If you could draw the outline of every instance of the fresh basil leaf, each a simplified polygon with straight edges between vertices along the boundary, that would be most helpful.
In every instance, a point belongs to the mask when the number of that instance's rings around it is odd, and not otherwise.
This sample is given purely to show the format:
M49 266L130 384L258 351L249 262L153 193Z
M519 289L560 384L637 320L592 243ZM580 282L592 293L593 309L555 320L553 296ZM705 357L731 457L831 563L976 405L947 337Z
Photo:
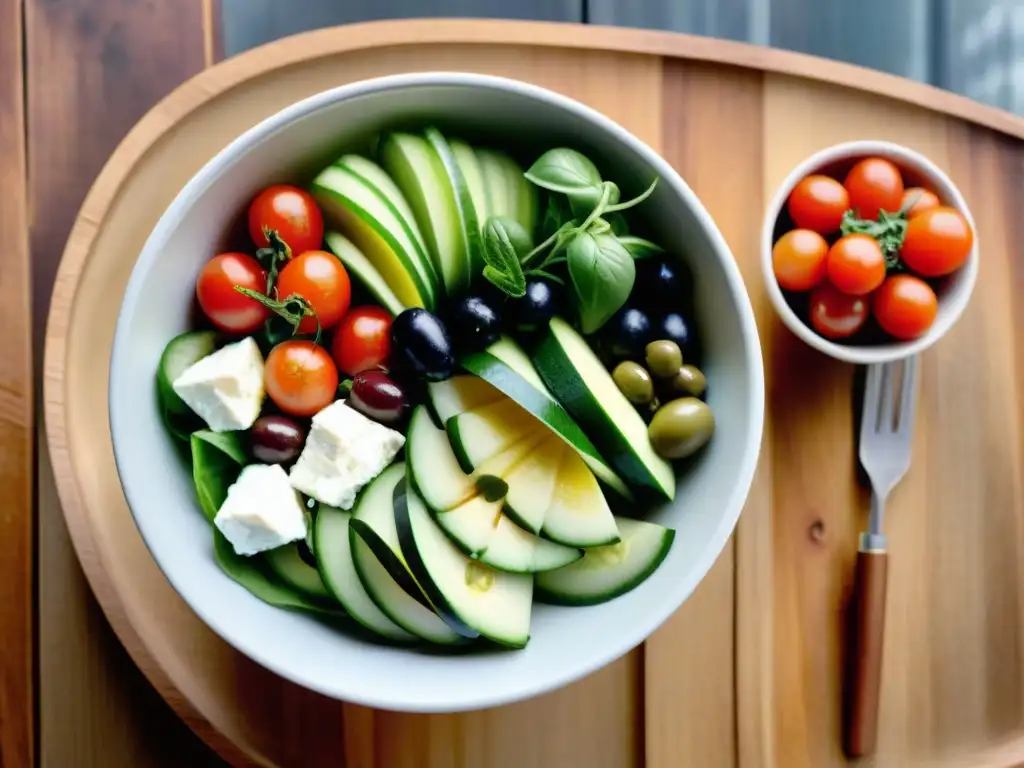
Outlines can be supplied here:
M483 277L512 298L520 298L525 295L525 276L520 272L523 281L519 282L489 265L486 265L483 270Z
M581 233L570 244L567 251L568 268L573 287L573 293L583 333L588 334L595 332L609 320L627 301L635 279L635 266L628 252L613 235Z
M584 154L568 148L556 148L547 151L538 158L524 174L527 179L536 185L551 191L569 194L582 190L599 187L602 181L598 169Z
M215 432L208 430L201 430L191 434L190 440L192 457L193 480L201 509L211 523L227 496L228 489L237 479L247 460L239 434L235 432Z
M627 235L623 235L618 237L619 242L627 251L633 259L641 259L650 257L664 252L663 248L652 242L639 237Z
M574 216L581 219L587 218L594 210L600 202L605 186L609 191L606 207L618 202L620 198L620 190L614 182L608 181L592 189L580 190L569 195L569 203Z
M484 229L484 243L483 254L485 265L483 276L510 296L517 298L525 295L525 280L520 260L524 256L532 249L532 243L528 234L522 226L505 217L492 216L488 219Z
M541 237L545 239L553 235L565 224L573 219L572 211L568 200L564 195L556 193L549 193L541 228Z
M616 236L620 237L627 235L629 231L628 223L624 215L615 211L603 217L610 223L611 232Z

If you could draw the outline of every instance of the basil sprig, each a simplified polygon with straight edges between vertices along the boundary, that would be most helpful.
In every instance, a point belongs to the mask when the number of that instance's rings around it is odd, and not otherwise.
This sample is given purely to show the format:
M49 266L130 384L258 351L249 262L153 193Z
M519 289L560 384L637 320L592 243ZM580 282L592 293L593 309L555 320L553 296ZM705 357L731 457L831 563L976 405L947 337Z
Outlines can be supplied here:
M580 152L565 147L546 151L524 174L529 181L549 193L540 227L541 243L533 247L527 232L514 221L503 217L490 217L484 226L484 277L511 298L524 296L526 279L532 276L543 277L565 285L565 280L554 271L565 263L568 273L571 296L583 333L594 333L627 302L635 280L634 260L662 252L660 247L642 238L629 235L628 223L622 213L647 199L655 190L657 178L640 196L621 202L619 188L614 182L603 180L595 164Z

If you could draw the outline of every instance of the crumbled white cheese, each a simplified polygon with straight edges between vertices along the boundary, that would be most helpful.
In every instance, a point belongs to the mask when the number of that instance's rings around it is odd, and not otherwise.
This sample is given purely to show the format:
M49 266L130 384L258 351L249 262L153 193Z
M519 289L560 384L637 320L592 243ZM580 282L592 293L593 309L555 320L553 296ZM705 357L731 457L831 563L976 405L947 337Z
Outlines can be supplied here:
M264 363L262 355L254 339L248 338L228 345L191 365L172 382L172 387L182 400L216 432L248 429L259 415L264 397Z
M214 523L239 555L250 555L281 546L306 537L306 523L300 496L290 484L288 476L280 465L253 464L245 467L236 482L230 486L227 497L215 516Z

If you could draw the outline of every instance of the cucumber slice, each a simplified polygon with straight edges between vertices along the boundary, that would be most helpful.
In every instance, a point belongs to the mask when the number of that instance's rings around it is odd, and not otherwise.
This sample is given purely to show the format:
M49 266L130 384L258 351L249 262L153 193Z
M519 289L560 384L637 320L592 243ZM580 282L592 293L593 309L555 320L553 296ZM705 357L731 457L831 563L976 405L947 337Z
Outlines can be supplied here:
M405 464L398 461L376 478L362 493L357 503L350 525L349 535L353 563L360 582L377 606L389 619L407 632L430 642L449 645L462 642L463 636L453 630L436 614L409 570L399 545L394 514L394 495L396 486L404 478Z
M175 336L166 346L159 361L157 372L158 394L162 405L167 413L178 415L192 415L193 412L174 390L171 383L183 372L201 359L215 352L216 333L212 331L192 331Z
M628 592L640 584L657 569L669 552L675 535L674 531L649 522L617 517L616 522L622 538L617 544L587 550L582 559L564 568L539 574L536 578L537 599L542 602L561 605L592 605L605 602Z
M370 631L389 640L401 642L411 642L418 639L392 621L380 609L367 592L357 574L353 560L350 537L350 523L353 513L321 504L314 525L314 540L316 556L322 581L342 606L357 622Z
M535 355L534 361L538 372L560 401L596 443L615 469L632 484L667 500L675 498L676 479L670 463L656 454L650 442L646 425L634 407L619 390L608 371L580 334L561 318L552 319Z
M530 434L543 433L540 425L513 400L505 398L461 414L449 420L446 427L451 445L457 459L464 472L471 473L487 460L503 452Z
M313 598L333 601L334 597L324 584L317 569L309 565L301 556L298 549L298 542L293 542L280 547L263 552L263 557L272 571L285 583L297 591Z
M518 221L517 212L517 201L511 194L511 186L508 182L506 165L503 153L494 150L483 148L475 148L475 152L481 171L488 199L488 216L506 216Z
M503 501L503 511L516 524L527 531L536 534L541 531L547 511L554 496L559 468L562 462L562 455L568 450L562 442L552 436L539 445L526 459L515 466L505 479L509 489Z
M423 234L436 271L449 295L458 295L468 287L470 255L463 224L464 216L459 207L463 190L457 190L449 176L445 163L428 140L421 136L405 133L391 133L382 139L379 150L381 163L394 180L408 201Z
M411 237L400 213L377 188L346 167L334 165L321 172L312 183L311 190L322 211L327 225L344 233L368 259L403 304L408 307L423 307L431 311L435 306L436 290L434 275L428 260L420 254L415 239Z
M468 287L477 273L476 266L481 272L483 267L483 246L481 232L483 224L476 211L475 198L468 182L449 143L440 131L433 127L427 127L424 132L425 138L441 161L454 197L455 208L459 218L462 239L466 252L465 273L461 283Z
M507 186L507 197L509 201L510 214L528 233L533 234L536 224L538 201L536 187L525 178L524 171L515 160L506 154L500 152L498 156Z
M498 570L514 573L531 573L560 568L581 559L583 552L580 548L564 546L537 536L520 528L508 516L500 515L485 550L479 557L480 561Z
M443 381L427 383L428 403L437 419L442 426L451 418L460 414L503 399L504 395L490 384L477 376L469 375L457 375Z
M591 440L558 401L541 378L530 359L518 344L507 337L503 337L483 351L468 355L462 361L462 366L468 371L486 380L543 423L579 454L602 483L627 500L632 500L631 491L603 458Z
M455 546L435 523L425 505L413 489L407 488L405 493L395 496L395 518L403 551L416 578L446 621L463 632L474 632L497 643L513 648L524 648L528 641L533 589L533 576L529 574L514 574L497 571L468 557Z
M382 306L396 316L407 308L391 289L381 274L358 248L352 242L336 231L327 231L324 236L327 246L339 259L349 272L359 280Z
M481 230L490 215L486 187L479 162L474 151L468 143L459 139L449 139L449 146L469 189L476 215L477 222ZM483 268L482 249L477 255L479 259L471 261L470 267L472 277L480 274Z
M563 454L550 504L545 512L541 534L553 541L573 547L594 547L618 542L620 536L612 513L595 477L576 452L565 450Z

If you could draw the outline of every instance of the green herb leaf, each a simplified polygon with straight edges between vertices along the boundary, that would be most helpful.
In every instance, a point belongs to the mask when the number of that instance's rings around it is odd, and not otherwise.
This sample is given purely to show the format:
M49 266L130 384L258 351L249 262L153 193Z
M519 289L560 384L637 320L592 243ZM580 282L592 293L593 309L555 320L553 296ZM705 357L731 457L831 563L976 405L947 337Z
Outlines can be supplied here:
M568 148L554 148L542 154L524 174L527 179L538 186L551 191L571 195L580 191L598 187L602 180L598 169L584 154Z
M347 398L350 394L354 383L352 378L345 378L338 385L337 391L339 398Z
M484 243L483 254L485 265L483 272L484 277L510 297L517 298L525 295L525 279L520 260L529 252L531 243L529 236L521 225L505 217L492 216L488 219L483 231Z
M641 259L664 253L664 249L660 246L650 241L639 237L627 235L623 235L618 237L619 242L627 251L634 260Z
M272 297L280 266L287 262L291 257L292 253L290 248L284 240L280 238L277 232L264 225L263 232L269 243L269 247L258 249L256 253L256 259L267 271L266 295Z
M605 214L601 220L608 221L612 233L619 237L627 235L629 231L628 223L624 215L617 212L607 213L607 208Z
M243 286L235 285L235 290L257 301L283 319L291 326L293 336L299 334L299 326L304 318L309 317L316 319L317 327L314 339L315 343L319 343L322 330L317 315L308 301L299 294L292 294L281 300L272 299L265 295Z
M547 202L541 228L541 236L545 239L553 235L565 224L573 219L573 214L568 200L564 195L556 193L550 193L547 198Z
M612 201L610 205L604 211L608 213L626 210L635 206L647 199L654 191L658 183L657 176L645 191L633 199L620 203L616 200Z
M237 479L243 466L247 463L247 458L238 432L215 432L208 430L200 430L190 435L193 475L193 479L201 509L211 523L226 498L228 489Z
M525 295L525 275L520 283L505 273L498 270L490 265L486 265L483 270L483 277L512 298L520 298Z
M539 269L530 270L526 275L530 277L541 277L563 286L565 285L564 279L544 269L538 268Z
M630 255L613 235L580 233L569 244L567 252L569 273L572 283L574 300L579 314L581 330L586 334L594 333L608 321L625 303L628 298L635 279L635 266Z
M885 257L887 269L897 271L902 269L899 253L905 239L907 227L906 211L891 213L880 209L878 220L859 219L853 210L848 210L844 215L841 225L842 236L853 234L864 234L874 238L878 243Z
M592 215L598 206L605 191L607 189L608 198L597 215L601 216L607 210L609 205L617 202L620 198L620 190L614 182L606 181L597 187L590 190L582 190L569 196L569 203L574 215L578 218L585 219Z

